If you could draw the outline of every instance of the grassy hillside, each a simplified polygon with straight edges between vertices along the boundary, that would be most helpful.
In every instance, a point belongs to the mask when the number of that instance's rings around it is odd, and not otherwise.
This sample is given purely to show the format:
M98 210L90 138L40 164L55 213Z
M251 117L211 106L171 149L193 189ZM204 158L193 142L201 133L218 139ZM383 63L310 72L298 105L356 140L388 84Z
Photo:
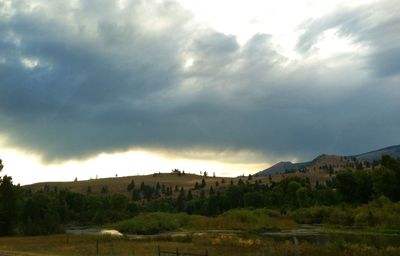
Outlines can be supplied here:
M87 193L88 187L91 188L92 193L101 193L102 187L107 187L109 193L122 193L128 195L127 186L133 179L137 187L143 182L147 185L154 186L158 183L167 187L175 188L175 186L182 187L186 190L194 188L196 182L201 184L203 178L205 179L206 185L205 189L209 189L212 185L215 190L216 186L216 182L218 182L219 187L222 188L230 185L231 181L236 185L241 178L245 183L249 177L234 178L226 177L205 177L193 174L188 174L180 175L173 173L160 173L149 175L131 176L95 179L79 181L63 182L44 182L23 186L26 188L30 189L34 192L39 190L43 190L47 186L51 190L57 187L57 189L67 189L72 192ZM268 183L269 181L268 177L256 177L258 178L253 178L248 182L253 183L257 180L261 180L262 183ZM273 179L279 180L280 176Z

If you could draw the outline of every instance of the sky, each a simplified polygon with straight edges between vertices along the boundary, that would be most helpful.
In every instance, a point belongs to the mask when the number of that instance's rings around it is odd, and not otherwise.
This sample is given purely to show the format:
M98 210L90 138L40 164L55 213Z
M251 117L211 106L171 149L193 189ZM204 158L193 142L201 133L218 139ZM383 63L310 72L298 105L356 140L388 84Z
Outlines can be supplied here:
M400 43L400 6L393 0L373 1L323 1L311 0L295 1L161 0L82 0L60 1L36 0L0 0L0 157L5 165L2 174L12 175L15 183L27 184L40 181L83 179L168 172L175 167L193 173L205 171L221 176L247 175L262 170L279 161L306 161L322 153L350 155L400 143Z

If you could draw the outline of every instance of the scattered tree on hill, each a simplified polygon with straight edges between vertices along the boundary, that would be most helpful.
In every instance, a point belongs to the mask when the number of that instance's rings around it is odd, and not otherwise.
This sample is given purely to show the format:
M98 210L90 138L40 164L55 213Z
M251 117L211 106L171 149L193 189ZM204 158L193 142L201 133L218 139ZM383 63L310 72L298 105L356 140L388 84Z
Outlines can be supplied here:
M142 199L141 196L140 192L138 190L134 189L132 191L132 200L135 201L140 201Z
M101 190L101 193L104 194L108 193L109 191L107 186L103 186Z
M201 187L204 188L206 185L205 179L203 178L201 183Z
M192 192L193 191L189 190L187 196L187 200L189 201L193 199Z
M128 192L133 191L131 190L135 189L135 181L132 179L130 183L128 184L127 189Z

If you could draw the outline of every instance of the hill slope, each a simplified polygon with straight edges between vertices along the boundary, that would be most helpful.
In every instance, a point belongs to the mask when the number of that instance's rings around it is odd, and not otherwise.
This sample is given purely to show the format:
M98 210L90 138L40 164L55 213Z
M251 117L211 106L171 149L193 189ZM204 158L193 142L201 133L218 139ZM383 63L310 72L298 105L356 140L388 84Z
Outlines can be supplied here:
M201 184L203 177L207 185L205 188L207 192L212 185L215 190L217 181L220 188L229 186L231 181L235 184L237 184L240 178L238 177L234 178L224 177L205 177L199 175L191 174L178 175L174 173L155 173L157 174L135 176L117 177L66 182L44 182L27 185L23 187L35 191L48 189L53 190L56 188L59 189L67 189L72 192L87 193L89 186L92 193L101 193L103 187L106 187L109 193L121 193L129 196L127 188L133 179L136 187L139 187L142 182L147 185L155 187L157 183L166 187L170 187L174 190L176 185L180 189L182 186L186 191L194 188L196 182ZM267 182L268 178L266 177L257 178L263 182ZM247 177L240 177L243 181L247 180ZM254 183L255 179L250 182Z
M357 155L354 156L355 158L359 160L370 161L375 161L380 160L381 156L387 154L385 155L389 155L394 158L400 158L400 145L395 145L397 146L392 146L380 149Z
M365 165L371 164L375 161L379 161L382 155L386 154L391 156L395 158L400 158L400 145L396 145L364 153L356 155L348 156L325 155L321 155L311 161L307 162L300 163L284 162L280 162L268 168L257 173L256 176L265 176L279 174L292 171L305 169L307 170L326 169L335 170L347 167L354 167L360 164Z

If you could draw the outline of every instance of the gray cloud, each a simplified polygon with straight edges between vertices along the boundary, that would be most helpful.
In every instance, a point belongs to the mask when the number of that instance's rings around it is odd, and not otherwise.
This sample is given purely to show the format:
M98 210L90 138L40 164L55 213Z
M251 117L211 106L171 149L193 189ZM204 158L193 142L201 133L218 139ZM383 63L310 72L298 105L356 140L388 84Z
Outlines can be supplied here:
M369 70L375 73L374 75L382 77L400 74L400 62L398 61L400 54L400 47L398 43L400 39L400 34L397 32L400 31L400 7L396 1L392 0L380 1L370 5L365 5L357 8L339 9L332 13L319 19L309 21L302 25L306 32L300 37L297 46L298 50L302 52L310 51L315 44L319 39L322 33L333 28L338 28L338 34L343 37L348 37L360 44L369 48L365 56L366 60L365 67Z
M372 14L368 8L345 10L305 25L305 32L299 40L298 49L306 54L318 40L319 34L330 28L339 27L342 36L350 36L357 41L372 47L366 56L357 56L354 61L331 68L323 61L286 64L288 60L274 48L270 35L256 34L244 45L239 45L235 37L196 25L189 13L173 2L133 1L123 10L106 1L79 1L76 5L43 1L44 6L29 11L26 5L29 1L12 1L13 14L0 14L0 133L7 136L11 144L40 153L48 160L84 157L101 152L141 147L180 150L195 148L219 151L247 149L262 152L269 159L296 157L305 159L322 152L347 154L397 143L400 120L394 116L400 107L398 81L398 60L397 36L390 32L396 29L399 16L394 12L387 16L384 11L392 11L386 4L378 5L382 10ZM193 66L184 67L187 58L193 58ZM374 71L365 76L365 66ZM0 13L5 13L5 6L0 6Z

